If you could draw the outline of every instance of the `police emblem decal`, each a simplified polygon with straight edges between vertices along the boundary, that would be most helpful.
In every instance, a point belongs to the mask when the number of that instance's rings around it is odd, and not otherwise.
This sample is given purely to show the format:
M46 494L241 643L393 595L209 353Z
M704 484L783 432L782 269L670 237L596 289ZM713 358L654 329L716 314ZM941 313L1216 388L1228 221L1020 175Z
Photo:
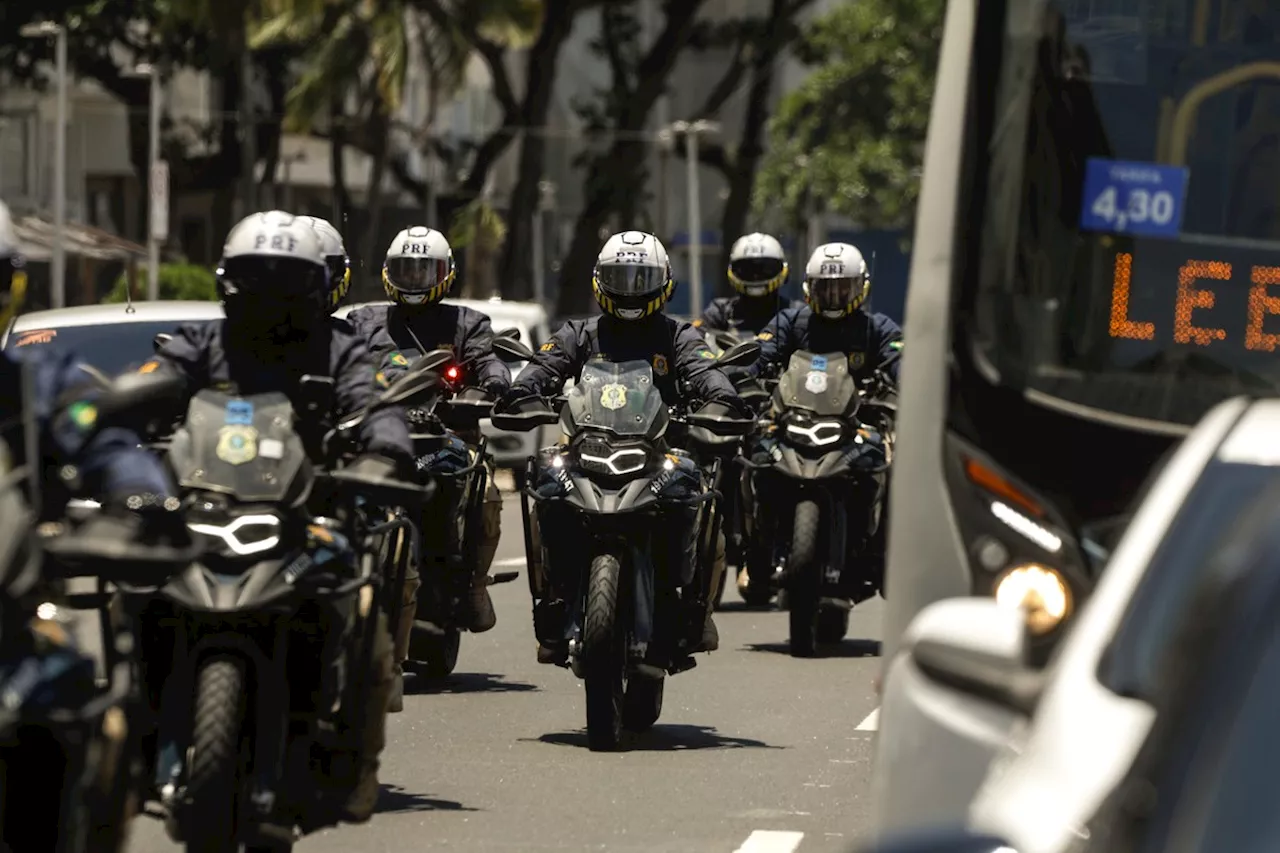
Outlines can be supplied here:
M241 425L229 425L221 428L218 435L218 441L215 452L216 457L232 466L246 463L256 458L258 433L253 427Z

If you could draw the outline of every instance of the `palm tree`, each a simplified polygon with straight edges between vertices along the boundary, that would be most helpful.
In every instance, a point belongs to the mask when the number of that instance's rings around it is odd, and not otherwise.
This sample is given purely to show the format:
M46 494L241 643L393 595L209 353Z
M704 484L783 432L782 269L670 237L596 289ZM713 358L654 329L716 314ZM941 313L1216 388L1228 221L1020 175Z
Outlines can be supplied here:
M339 220L346 207L342 155L349 132L359 127L373 161L367 195L368 226L357 257L364 257L376 239L383 200L382 186L390 153L390 139L396 113L400 110L412 48L416 48L429 78L428 125L435 117L440 101L461 87L473 49L471 39L477 34L508 46L530 40L541 24L542 0L278 0L261 0L262 14L251 35L253 47L286 44L305 46L305 65L289 93L287 128L296 132L312 131L327 114ZM348 105L354 102L358 114L348 117Z

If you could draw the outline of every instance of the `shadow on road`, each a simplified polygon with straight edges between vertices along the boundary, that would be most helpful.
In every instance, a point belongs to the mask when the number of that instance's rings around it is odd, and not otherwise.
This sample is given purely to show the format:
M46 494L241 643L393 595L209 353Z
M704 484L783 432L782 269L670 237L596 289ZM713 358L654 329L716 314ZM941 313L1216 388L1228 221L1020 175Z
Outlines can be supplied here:
M770 612L777 609L776 605L772 602L761 605L750 605L741 600L725 600L717 607L716 612L744 613L755 613Z
M382 814L443 810L452 811L478 811L478 809L465 806L455 801L431 798L420 794L409 793L399 786L389 785L381 785L376 812Z
M718 734L713 727L678 724L658 724L647 732L630 735L625 746L626 751L652 752L751 748L770 749L786 749L753 739L729 737ZM539 742L548 744L589 748L585 729L572 732L549 733L534 739L521 739L527 742Z
M420 677L405 678L405 695L459 694L521 692L537 691L541 688L531 683L506 680L505 675L492 673L455 673L442 680L430 680Z
M842 643L820 646L818 658L853 658L878 657L881 652L881 643L875 640L859 639L841 641ZM742 650L790 655L790 644L786 642L767 642L743 645Z

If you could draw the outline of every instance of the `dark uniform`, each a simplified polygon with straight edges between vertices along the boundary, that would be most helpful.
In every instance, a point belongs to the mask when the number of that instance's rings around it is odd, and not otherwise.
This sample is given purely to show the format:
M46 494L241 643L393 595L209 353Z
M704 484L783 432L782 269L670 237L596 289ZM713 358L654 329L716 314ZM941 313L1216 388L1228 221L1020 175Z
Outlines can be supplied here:
M649 362L653 367L655 385L669 406L681 401L676 389L677 376L687 384L692 396L705 402L725 402L740 410L742 404L731 382L718 367L715 354L709 350L704 339L692 325L659 312L637 320L620 320L610 315L567 321L540 350L513 386L511 393L557 393L568 378L577 379L585 362L598 354L615 362L638 360Z
M461 379L467 385L481 388L495 397L505 394L511 383L510 369L492 351L493 330L488 316L471 308L437 302L419 306L370 306L351 311L346 318L380 363L381 373L389 376L408 367L400 352L407 349L419 350L421 355L436 349L452 349L462 371ZM495 481L492 465L487 462L488 474L483 513L483 526L476 565L465 567L472 573L473 595L470 601L469 626L475 632L489 630L497 623L486 582L500 542L502 497ZM397 661L406 659L417 608L417 593L421 583L417 567L412 566L404 588L400 636L396 638ZM462 439L474 445L481 438L478 430L460 432Z
M816 315L808 305L784 310L756 336L762 346L759 359L750 369L752 375L758 375L768 366L785 366L791 355L802 349L816 354L842 352L848 356L851 375L856 379L865 378L878 368L897 381L902 345L902 330L893 320L882 314L856 310L849 315L838 319L829 319Z
M776 294L762 297L750 297L739 295L715 298L708 304L701 317L693 322L694 327L704 330L738 332L756 334L763 330L784 307L784 300Z
M60 351L50 352L32 347L29 352L17 349L18 359L7 353L0 355L0 400L5 405L4 438L13 456L15 465L25 464L25 446L21 413L23 371L21 362L28 363L37 424L41 427L43 459L39 471L54 474L65 465L74 466L78 482L72 491L89 496L108 498L139 495L172 496L172 486L160 460L141 446L137 434L116 426L102 430L85 441L94 420L78 413L92 410L74 405L78 402L91 403L98 389L96 380L72 354ZM57 481L71 486L61 477L45 476L45 482Z
M375 381L376 365L361 340L339 322L323 324L298 345L266 348L226 347L227 323L223 322L184 324L141 370L149 371L165 365L179 371L188 381L189 395L205 388L231 388L244 395L277 391L294 397L300 387L300 378L306 374L329 376L334 380L333 417L335 422L357 414L378 399L379 382ZM360 426L361 452L383 455L409 467L414 456L403 409L389 406L370 415Z
M491 352L493 333L490 318L484 314L467 307L441 303L409 311L392 306L369 306L354 310L346 318L377 360L383 363L388 356L406 349L422 350L422 355L434 349L447 348L453 351L463 368L463 381L468 385L482 388L498 397L505 392L511 381L510 369Z

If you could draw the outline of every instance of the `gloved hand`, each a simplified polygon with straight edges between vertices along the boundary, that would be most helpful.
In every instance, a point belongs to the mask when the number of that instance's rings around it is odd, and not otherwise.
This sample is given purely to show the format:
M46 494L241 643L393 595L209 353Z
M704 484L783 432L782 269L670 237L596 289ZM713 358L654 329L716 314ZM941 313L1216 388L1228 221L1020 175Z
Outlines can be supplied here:
M516 385L513 385L504 391L500 396L494 407L494 412L511 412L516 402L532 395L535 393L530 389Z
M756 415L754 409L739 397L735 395L714 398L708 401L707 405L719 405L724 406L732 417L745 420L754 420Z
M501 399L510 387L510 383L502 379L495 378L491 378L481 382L481 387L486 393L496 400Z

